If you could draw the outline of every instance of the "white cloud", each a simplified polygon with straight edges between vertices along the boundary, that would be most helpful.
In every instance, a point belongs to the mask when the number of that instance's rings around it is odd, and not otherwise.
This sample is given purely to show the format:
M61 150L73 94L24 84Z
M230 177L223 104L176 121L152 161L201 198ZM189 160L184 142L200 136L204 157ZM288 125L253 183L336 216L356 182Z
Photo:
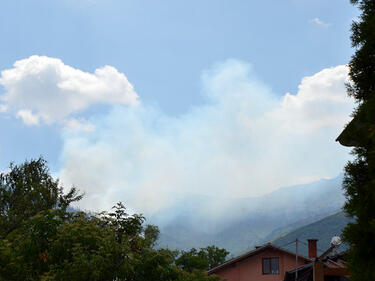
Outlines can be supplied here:
M18 117L16 118L21 118L23 122L27 125L38 125L39 123L39 117L35 115L29 110L19 110L16 115Z
M94 73L88 73L64 64L60 59L34 55L26 59L16 61L13 68L2 71L0 78L0 83L5 89L5 93L0 99L10 112L14 112L18 116L28 125L38 124L39 121L50 123L63 121L73 113L81 112L94 104L105 104L114 105L118 104L133 105L138 104L138 96L124 74L117 71L114 67L106 66L96 69Z
M241 197L262 195L283 186L304 183L313 179L332 177L340 173L348 158L348 149L335 143L335 139L349 119L354 103L347 97L344 84L347 80L347 66L339 66L327 69L302 80L297 94L286 94L280 99L265 85L255 79L250 65L236 60L229 60L215 66L202 74L203 90L210 102L205 105L195 107L189 112L178 117L170 117L156 108L143 105L131 108L116 107L106 116L94 117L89 120L95 127L95 131L88 134L77 130L64 133L64 149L61 157L63 165L60 177L67 184L74 184L87 193L82 206L89 209L107 209L120 200L135 210L148 214L179 204L187 204L186 198L195 194L222 197Z
M303 78L302 82L299 86L297 95L293 95L288 93L282 98L281 107L270 113L268 117L283 121L283 130L293 131L298 130L308 134L313 134L317 130L324 128L338 128L343 125L343 120L347 120L348 114L353 107L346 94L344 83L349 82L348 77L348 68L344 65L325 69L312 76Z
M329 26L332 24L328 23L325 22L319 18L315 17L317 18L310 19L309 21L310 23L322 26Z

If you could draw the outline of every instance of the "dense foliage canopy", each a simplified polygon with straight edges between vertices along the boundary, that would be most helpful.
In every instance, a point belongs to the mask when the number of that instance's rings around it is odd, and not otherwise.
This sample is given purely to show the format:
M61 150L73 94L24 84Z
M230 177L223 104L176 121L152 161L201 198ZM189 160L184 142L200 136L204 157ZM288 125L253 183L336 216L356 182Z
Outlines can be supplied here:
M357 21L352 23L352 43L356 50L349 65L351 82L348 86L348 93L357 100L358 106L353 114L353 119L337 139L340 143L347 146L354 146L353 153L356 157L353 161L349 162L345 168L345 175L343 185L346 192L347 201L345 207L347 214L355 218L355 222L349 224L344 231L344 238L350 244L349 259L349 268L351 272L351 280L375 280L375 0L350 0L353 4L358 5L362 13Z
M26 162L20 166L10 165L10 172L0 174L0 221L1 225L0 248L0 280L8 281L15 280L74 280L120 280L133 281L164 280L191 281L195 280L208 281L218 280L220 278L206 275L205 269L217 259L207 255L202 257L207 260L204 267L190 267L188 271L176 264L176 258L181 255L176 251L153 248L160 232L156 226L148 225L144 226L145 217L137 214L129 215L122 203L118 203L111 211L93 214L78 211L68 212L69 204L82 198L73 187L66 195L58 181L51 178L45 160L41 159ZM227 251L214 247L208 247L207 253L214 256L221 256Z
M213 268L225 262L227 256L228 256L229 252L224 249L221 249L215 246L207 246L209 247L202 248L198 251L197 249L193 248L188 251L182 251L176 260L176 265L180 266L184 270L191 272L197 269L208 270Z

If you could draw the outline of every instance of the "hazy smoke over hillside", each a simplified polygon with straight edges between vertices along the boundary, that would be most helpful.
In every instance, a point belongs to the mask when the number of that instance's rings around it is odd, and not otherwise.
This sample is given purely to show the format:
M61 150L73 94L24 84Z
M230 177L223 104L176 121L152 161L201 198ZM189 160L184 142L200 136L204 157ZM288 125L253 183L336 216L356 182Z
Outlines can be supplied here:
M76 185L87 193L81 206L88 209L107 209L119 200L124 201L131 209L150 215L175 206L188 206L190 197L207 195L222 198L258 196L272 191L279 187L304 183L319 179L338 175L348 158L348 150L337 144L334 140L348 120L354 103L347 97L344 84L347 80L347 66L339 66L326 69L302 80L296 94L278 95L256 78L250 65L236 60L227 60L204 72L202 76L202 93L207 99L207 104L191 108L189 112L177 117L168 116L157 107L141 104L133 107L115 106L106 114L93 116L88 120L92 130L71 127L64 132L64 147L61 157L63 168L59 176L65 183ZM220 215L229 211L219 198L214 202L206 202L201 210L205 215Z

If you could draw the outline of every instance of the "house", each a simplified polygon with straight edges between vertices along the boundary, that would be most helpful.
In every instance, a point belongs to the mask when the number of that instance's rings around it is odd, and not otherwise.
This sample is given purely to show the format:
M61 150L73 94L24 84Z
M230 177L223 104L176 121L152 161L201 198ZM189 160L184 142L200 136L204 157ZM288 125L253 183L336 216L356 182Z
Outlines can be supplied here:
M331 245L331 247L319 257L316 257L316 252L312 249L309 248L309 256L315 256L314 260L310 263L302 266L290 271L286 272L284 281L348 281L350 275L347 269L345 260L344 259L344 253L336 253L335 245ZM297 279L296 276L296 270L297 272Z
M242 255L212 269L207 272L210 275L216 275L228 281L283 281L286 272L290 271L296 268L296 261L297 259L295 253L290 252L274 245L268 243ZM311 263L311 260L302 256L298 256L298 267Z

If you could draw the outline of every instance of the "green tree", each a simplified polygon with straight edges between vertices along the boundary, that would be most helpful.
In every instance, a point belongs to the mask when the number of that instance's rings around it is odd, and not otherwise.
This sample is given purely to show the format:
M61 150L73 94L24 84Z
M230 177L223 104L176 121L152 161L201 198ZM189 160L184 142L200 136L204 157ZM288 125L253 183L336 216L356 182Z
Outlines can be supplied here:
M154 247L159 237L160 232L158 227L153 225L146 225L145 229L144 230L144 234L146 245L149 247Z
M89 215L82 212L68 214L61 217L61 212L52 209L40 212L23 223L21 227L16 229L5 239L0 240L0 280L10 281L15 280L54 280L58 281L69 280L73 281L84 280L110 280L143 281L166 280L187 281L191 280L212 281L221 280L217 277L207 276L203 270L193 270L189 273L174 264L175 252L165 249L156 250L150 247L143 229L134 230L134 226L142 222L142 217L138 215L128 215L121 203L115 207L117 214L114 218L112 214L102 213L98 215Z
M199 252L195 247L188 251L182 251L180 255L176 260L176 265L189 272L193 272L195 270L208 270L221 264L225 262L225 258L228 256L229 252L224 249L219 248L215 246L210 246L203 248L200 248Z
M347 199L344 209L348 215L355 218L355 222L349 224L344 231L344 239L350 244L349 257L349 269L351 273L351 280L375 280L375 0L351 0L351 3L357 5L362 12L358 20L352 24L352 45L357 49L349 64L351 81L348 85L348 94L356 99L358 105L353 114L353 119L346 127L337 139L342 145L355 147L352 152L356 158L346 165L343 185Z
M49 170L43 157L36 160L27 161L20 165L10 164L10 171L6 173L0 173L0 238L5 237L11 232L22 224L22 222L42 211L50 209L57 209L66 210L70 203L80 200L83 196L78 194L77 189L73 187L67 194L63 194L63 189L58 180L54 180L49 173Z
M167 281L216 281L221 279L213 276L207 276L203 270L195 270L188 272L179 267L175 263L176 252L165 249L153 249L159 234L158 227L150 225L143 226L145 219L142 215L137 214L129 215L124 205L120 203L113 207L112 211L95 214L90 214L82 212L68 212L67 208L70 202L81 199L81 195L77 195L76 189L72 189L68 194L64 194L57 180L53 180L43 159L28 161L19 166L11 165L11 172L1 175L0 198L2 204L1 223L6 229L0 239L0 280L5 281L23 280L30 281L96 280L121 281L152 281L156 280Z

